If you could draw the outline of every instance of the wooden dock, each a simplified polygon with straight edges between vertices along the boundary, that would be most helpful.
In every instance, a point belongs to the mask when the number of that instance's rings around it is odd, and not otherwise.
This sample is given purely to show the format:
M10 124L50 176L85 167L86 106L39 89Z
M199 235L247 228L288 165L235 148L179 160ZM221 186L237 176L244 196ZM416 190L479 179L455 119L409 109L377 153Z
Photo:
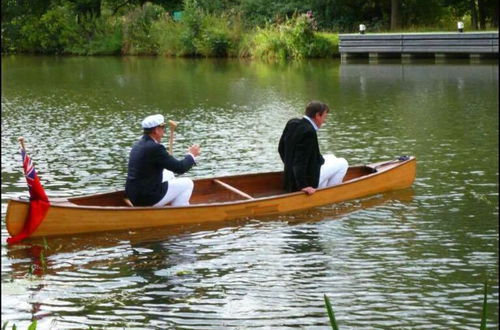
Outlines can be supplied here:
M440 57L469 57L473 58L484 57L497 57L499 52L498 41L498 32L472 32L464 33L455 32L451 33L395 33L373 34L343 34L339 35L339 51L343 60L352 57L399 57L409 57L413 56L418 57L427 57L431 56Z

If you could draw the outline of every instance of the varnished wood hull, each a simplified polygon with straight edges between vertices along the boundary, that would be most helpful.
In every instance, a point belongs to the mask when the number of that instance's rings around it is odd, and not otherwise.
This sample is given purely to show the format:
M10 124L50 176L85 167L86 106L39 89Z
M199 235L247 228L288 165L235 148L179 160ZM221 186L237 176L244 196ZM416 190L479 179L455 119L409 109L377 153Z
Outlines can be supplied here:
M270 215L302 210L314 207L363 197L388 191L406 188L413 184L416 173L416 159L412 157L407 160L372 164L364 166L355 166L350 168L342 184L317 190L312 196L301 192L287 193L281 191L281 172L222 177L218 179L250 194L255 199L245 199L213 182L213 179L196 179L190 206L153 208L154 207L128 207L123 201L123 192L112 193L63 199L51 200L51 205L43 222L31 237L78 234L83 233L134 229L141 228L228 220L239 218ZM7 230L11 236L21 232L29 207L28 200L10 199L8 206L6 220Z

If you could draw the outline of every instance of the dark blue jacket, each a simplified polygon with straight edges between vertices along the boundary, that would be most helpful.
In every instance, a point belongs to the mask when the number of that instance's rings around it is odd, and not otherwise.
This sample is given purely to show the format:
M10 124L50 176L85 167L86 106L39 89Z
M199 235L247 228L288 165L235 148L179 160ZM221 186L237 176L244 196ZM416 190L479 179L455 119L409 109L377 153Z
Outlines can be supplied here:
M290 192L298 191L309 186L317 188L319 184L320 168L324 163L324 159L320 152L318 142L316 131L311 123L305 118L300 119L295 118L288 121L280 139L278 149L281 158L284 164L284 189Z
M176 159L168 153L163 145L155 142L149 135L143 135L134 145L130 153L128 165L128 172L125 189L125 194L135 206L150 206L155 204L163 198L168 189L168 182L162 182L164 168L175 173L180 174L187 172L195 163L192 155L187 155L181 160Z

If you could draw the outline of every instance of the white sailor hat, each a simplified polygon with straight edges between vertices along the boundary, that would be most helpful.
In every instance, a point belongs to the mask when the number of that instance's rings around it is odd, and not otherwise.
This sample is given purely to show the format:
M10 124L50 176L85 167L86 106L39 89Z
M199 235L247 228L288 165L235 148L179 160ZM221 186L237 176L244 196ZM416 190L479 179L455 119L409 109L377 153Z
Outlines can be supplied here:
M155 114L157 115L152 115L147 117L141 122L142 128L146 129L153 128L157 126L164 126L166 125L164 121L164 116L160 114Z

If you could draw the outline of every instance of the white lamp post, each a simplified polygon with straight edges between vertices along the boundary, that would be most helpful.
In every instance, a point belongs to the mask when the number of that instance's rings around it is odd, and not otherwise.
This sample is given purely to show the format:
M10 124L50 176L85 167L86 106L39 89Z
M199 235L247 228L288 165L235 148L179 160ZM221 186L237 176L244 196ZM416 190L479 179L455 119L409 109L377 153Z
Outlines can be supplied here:
M364 34L366 29L366 26L364 24L360 24L359 27L359 32L360 34Z

